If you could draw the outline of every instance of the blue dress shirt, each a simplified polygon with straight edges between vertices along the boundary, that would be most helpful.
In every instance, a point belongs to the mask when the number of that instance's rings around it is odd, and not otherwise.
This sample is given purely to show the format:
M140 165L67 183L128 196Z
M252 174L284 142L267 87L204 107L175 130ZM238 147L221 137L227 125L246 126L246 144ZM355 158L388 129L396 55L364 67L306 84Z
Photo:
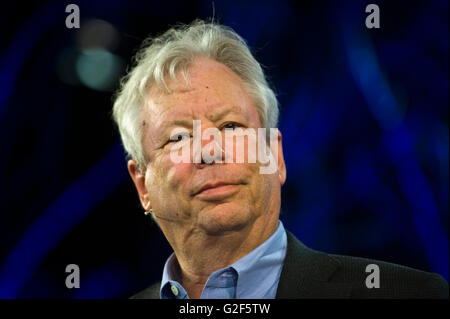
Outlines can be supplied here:
M271 299L275 298L278 285L285 258L287 245L287 238L285 230L281 221L279 221L278 228L266 241L249 253L228 267L218 270L211 274L206 283L201 295L202 299L206 298L217 299L228 299L232 298L243 299ZM189 299L188 294L181 284L181 271L174 252L165 263L161 285L160 295L161 299Z

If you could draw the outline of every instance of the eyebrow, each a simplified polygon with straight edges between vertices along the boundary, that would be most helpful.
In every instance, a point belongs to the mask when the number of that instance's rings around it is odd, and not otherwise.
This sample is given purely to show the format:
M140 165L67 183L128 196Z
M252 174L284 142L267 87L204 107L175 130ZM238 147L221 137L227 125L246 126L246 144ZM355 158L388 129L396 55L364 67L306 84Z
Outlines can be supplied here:
M222 109L223 110L209 112L206 116L209 119L214 122L215 122L221 119L227 115L231 113L237 114L239 115L243 115L241 109L235 106L231 107L230 107ZM171 127L176 126L188 128L192 128L193 124L193 119L190 119L184 118L182 119L177 119L166 121L163 125L162 127L164 131L165 130Z
M163 126L164 130L165 129L175 126L187 127L186 128L192 127L192 120L184 119L174 119L176 120L167 121Z
M207 115L207 116L210 120L214 122L219 120L231 113L240 114L238 115L243 115L241 109L236 106L231 106L233 107L226 108L219 111L213 112L213 111L208 114Z

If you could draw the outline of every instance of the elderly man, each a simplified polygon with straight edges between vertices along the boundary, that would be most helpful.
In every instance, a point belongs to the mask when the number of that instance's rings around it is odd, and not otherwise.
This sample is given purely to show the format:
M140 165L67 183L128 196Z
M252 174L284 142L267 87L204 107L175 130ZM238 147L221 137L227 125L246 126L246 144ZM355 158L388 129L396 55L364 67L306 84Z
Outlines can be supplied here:
M445 280L437 275L383 262L322 253L309 249L285 229L279 218L281 188L286 179L281 133L276 130L260 134L260 128L277 128L278 106L275 95L267 83L262 69L250 52L243 39L230 29L217 24L196 21L191 24L171 29L161 36L150 40L137 55L136 65L124 79L114 105L113 114L129 157L128 168L137 190L143 208L157 223L174 251L165 264L161 281L137 294L132 298L293 298L448 297L448 286ZM261 172L267 162L256 156L256 144L259 154L269 154L275 169L269 172ZM373 278L365 270L374 268ZM238 161L238 155L243 155L244 161Z

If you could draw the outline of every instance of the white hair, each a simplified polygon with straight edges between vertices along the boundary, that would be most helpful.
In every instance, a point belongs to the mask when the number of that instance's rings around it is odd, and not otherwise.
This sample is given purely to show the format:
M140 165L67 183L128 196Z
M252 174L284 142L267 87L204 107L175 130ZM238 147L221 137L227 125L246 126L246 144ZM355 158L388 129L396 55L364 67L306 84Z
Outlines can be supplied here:
M135 65L131 70L121 81L121 86L116 95L113 110L113 117L118 126L124 147L128 156L136 161L141 170L147 165L146 155L142 143L143 126L140 120L146 94L150 88L156 85L165 90L170 91L165 81L168 75L171 80L177 81L176 75L181 74L186 81L188 68L196 57L202 57L209 58L225 65L239 76L244 84L257 109L263 127L269 128L277 126L279 112L277 99L273 91L268 84L261 66L252 55L244 39L231 29L222 25L197 20L188 25L180 25L170 29L159 37L149 38L144 41L142 47L135 57Z

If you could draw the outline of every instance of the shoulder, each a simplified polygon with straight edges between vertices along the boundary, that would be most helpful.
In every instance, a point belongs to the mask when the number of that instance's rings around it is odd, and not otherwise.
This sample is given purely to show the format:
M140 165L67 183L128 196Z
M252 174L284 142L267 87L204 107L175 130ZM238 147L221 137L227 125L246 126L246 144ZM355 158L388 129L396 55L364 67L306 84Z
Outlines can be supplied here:
M288 246L285 263L280 283L285 296L295 291L297 295L310 296L312 291L314 297L341 298L448 298L449 294L448 284L442 276L400 265L378 260L342 255L324 253L308 248L293 235L288 232ZM292 285L298 278L297 288L292 290Z
M448 284L444 278L438 274L427 272L412 268L396 264L378 260L350 256L331 254L326 254L331 258L338 262L340 266L331 279L338 282L348 282L352 284L352 296L358 298L372 297L373 298L449 298L449 292Z
M162 283L158 282L137 293L129 298L130 299L160 299L160 288L161 284Z

